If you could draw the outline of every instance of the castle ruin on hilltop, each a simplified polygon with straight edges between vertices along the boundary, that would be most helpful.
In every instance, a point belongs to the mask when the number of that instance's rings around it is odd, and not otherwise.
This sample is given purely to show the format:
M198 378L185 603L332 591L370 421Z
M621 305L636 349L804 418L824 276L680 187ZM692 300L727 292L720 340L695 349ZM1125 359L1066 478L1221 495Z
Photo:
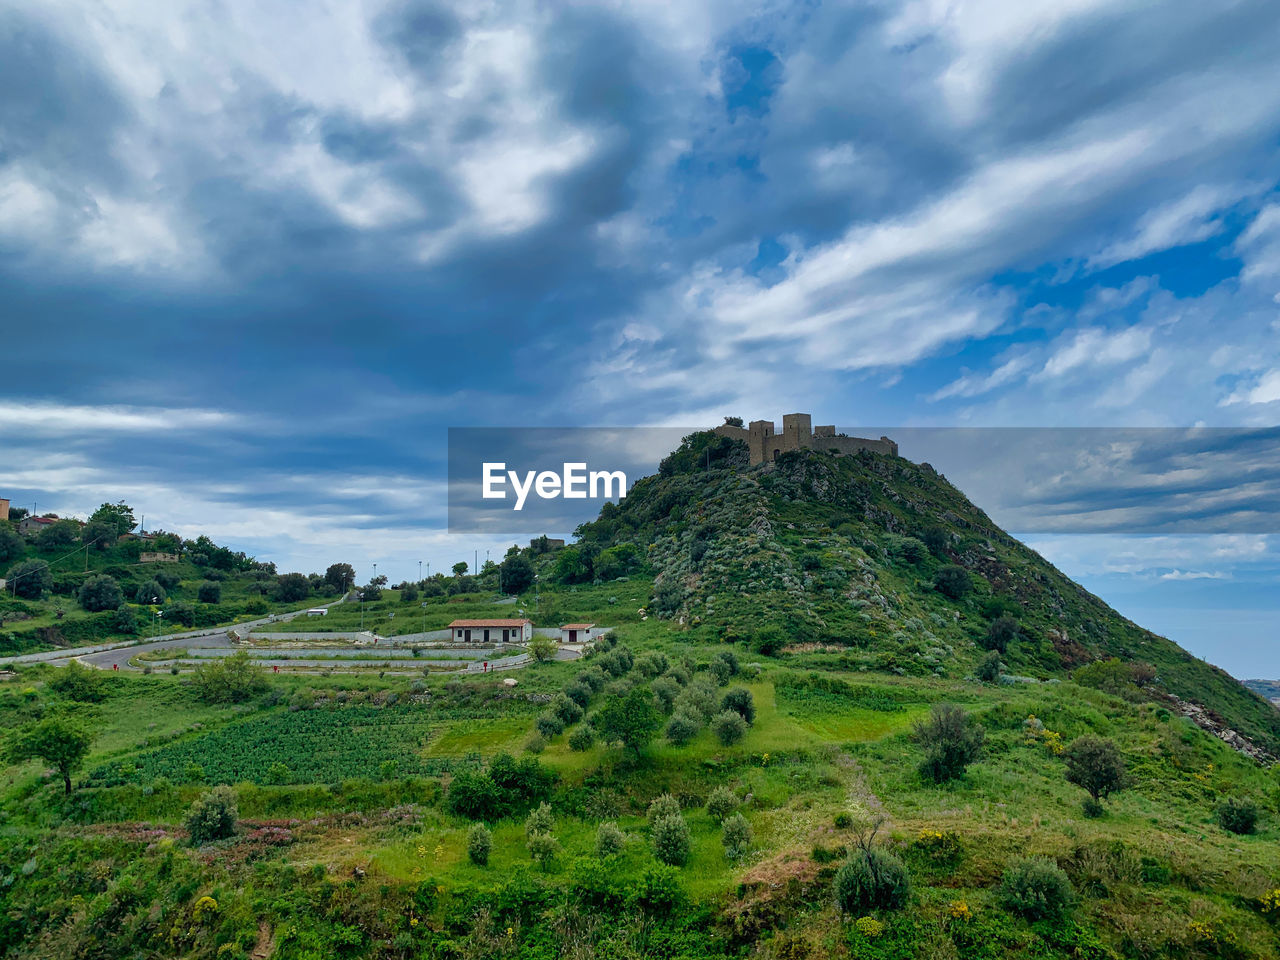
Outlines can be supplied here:
M884 435L878 440L853 437L838 433L833 425L812 427L810 413L794 413L783 416L782 432L775 432L775 424L768 420L751 421L745 428L736 423L728 422L713 429L716 434L747 442L751 466L776 460L783 453L794 450L811 449L845 455L866 451L894 456L898 456L898 444Z

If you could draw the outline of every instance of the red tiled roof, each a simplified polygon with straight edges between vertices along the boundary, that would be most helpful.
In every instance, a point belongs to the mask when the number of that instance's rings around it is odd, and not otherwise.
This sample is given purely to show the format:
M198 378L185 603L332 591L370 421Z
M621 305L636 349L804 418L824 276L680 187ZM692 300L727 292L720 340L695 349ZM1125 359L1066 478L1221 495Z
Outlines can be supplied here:
M563 630L587 630L591 629L596 625L593 623L572 623L563 625L560 629Z
M499 627L518 627L532 623L527 619L470 619L466 620L455 620L449 624L449 628Z

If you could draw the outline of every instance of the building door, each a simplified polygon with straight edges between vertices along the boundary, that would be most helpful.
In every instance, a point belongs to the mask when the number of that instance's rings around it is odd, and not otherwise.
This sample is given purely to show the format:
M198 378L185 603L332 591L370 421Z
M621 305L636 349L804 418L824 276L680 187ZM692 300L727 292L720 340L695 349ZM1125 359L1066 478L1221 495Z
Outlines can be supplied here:
M466 629L464 638L465 642L471 642L471 629Z
M568 630L569 636L568 642L572 643L576 642L577 636L577 630Z
M490 639L490 632L488 628L485 628L483 632L483 638L485 643L488 643Z

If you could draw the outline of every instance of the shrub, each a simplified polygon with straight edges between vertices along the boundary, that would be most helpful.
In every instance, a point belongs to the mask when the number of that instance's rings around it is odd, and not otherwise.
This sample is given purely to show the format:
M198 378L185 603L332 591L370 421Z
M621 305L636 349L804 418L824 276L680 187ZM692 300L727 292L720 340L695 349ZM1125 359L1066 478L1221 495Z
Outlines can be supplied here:
M722 843L724 847L726 857L731 860L739 859L749 851L752 841L752 834L749 824L741 814L735 813L724 820L722 827Z
M207 604L217 604L221 602L222 590L221 584L210 581L206 581L200 585L197 596L199 602Z
M1067 766L1066 780L1085 789L1096 802L1106 798L1112 793L1124 787L1126 780L1125 767L1122 755L1114 741L1090 735L1084 735L1075 739L1064 751Z
M981 643L985 649L1001 654L1006 653L1010 643L1017 639L1019 632L1018 622L1012 617L1006 614L998 617L992 621Z
M716 716L711 725L716 737L722 745L729 746L741 741L747 730L746 722L739 713L729 710L725 710Z
M707 813L717 822L723 822L737 809L738 803L737 797L729 788L723 786L715 788L710 795L706 804Z
M714 688L702 681L698 681L687 686L676 699L674 706L675 712L684 712L701 717L703 722L710 720L717 711L718 700Z
M647 812L648 823L651 828L661 819L672 816L682 816L682 811L678 801L670 794L663 794L654 799L649 805Z
M557 840L550 833L534 833L528 837L526 845L532 859L540 865L545 871L558 855L561 849Z
M201 846L212 841L229 837L234 833L238 813L234 792L227 786L218 786L205 793L193 803L184 821L192 846Z
M607 680L602 670L598 666L581 673L575 680L584 684L589 687L592 693L596 693L603 689Z
M564 694L581 708L585 709L589 705L592 694L592 689L584 682L580 678L570 683L565 689Z
M961 566L950 564L944 566L937 571L934 578L935 589L950 599L955 600L963 599L972 589L972 581L969 573Z
M595 843L595 850L597 857L606 858L620 853L625 846L626 838L622 830L612 821L602 823L597 827Z
M845 913L862 913L872 908L897 909L904 905L910 893L910 879L906 867L897 856L878 848L858 848L837 871L833 883L833 889L837 905Z
M838 829L849 829L853 824L852 815L846 812L842 812L835 815L833 819L833 825Z
M528 653L535 662L546 662L555 658L558 648L558 644L553 638L542 636L533 636L528 645Z
M655 703L665 714L673 711L675 701L681 691L681 686L676 680L669 676L662 676L652 682L651 689Z
M702 726L701 718L684 711L678 711L668 721L665 727L665 738L672 744L676 746L683 746L696 737Z
M924 778L940 783L962 776L967 766L980 755L985 736L983 726L976 724L960 707L950 704L935 704L928 719L915 724L913 737L925 751L925 758L919 769Z
M983 682L992 683L998 682L1002 665L999 651L992 650L983 657L978 666L976 672L977 679Z
M1045 919L1055 920L1062 918L1069 910L1074 900L1074 889L1065 872L1051 859L1043 857L1018 860L1005 871L999 889L1000 900L1009 911L1030 921Z
M534 733L526 742L524 748L526 752L537 755L542 753L546 749L547 743L546 739L539 733Z
M23 599L38 600L53 584L53 578L48 562L41 560L28 560L15 564L5 575L9 591L14 595Z
M135 602L142 605L149 605L155 603L164 603L167 598L167 593L164 587L154 578L139 586L135 594Z
M534 809L530 813L526 819L525 824L526 838L530 837L537 833L551 833L554 829L554 817L551 807L546 802L542 802Z
M646 678L655 678L666 672L670 666L668 658L662 653L658 651L651 651L638 658L635 662L635 669Z
M660 915L668 914L684 901L684 893L679 881L678 871L669 866L655 865L646 870L633 890L631 899L635 906L650 913Z
M786 636L779 628L770 626L762 629L756 633L752 645L754 650L765 656L774 656L787 644L788 640Z
M571 750L578 752L584 752L590 749L594 745L595 739L595 735L591 727L585 724L579 726L572 732L568 738L568 744Z
M1259 816L1259 812L1255 803L1244 798L1230 797L1220 802L1215 809L1215 816L1218 823L1222 828L1232 833L1242 835L1254 833Z
M549 740L560 734L564 728L564 722L554 713L548 712L540 715L535 722L535 727L540 735Z
M723 660L715 659L710 662L707 666L707 671L714 679L718 686L722 686L728 683L731 673L727 664Z
M468 856L472 863L481 866L487 865L492 848L492 835L488 828L482 823L475 823L468 832Z
M652 826L652 842L655 855L660 862L671 866L682 866L687 863L690 851L690 837L688 828L683 816L677 814L660 817Z
M582 718L583 710L574 700L563 694L559 694L552 703L551 708L558 718L567 726L575 723Z
M83 582L78 590L77 599L82 608L90 612L97 612L117 609L124 601L124 596L118 583L112 576L101 574L90 577Z
M69 699L81 702L99 702L106 696L106 681L103 672L84 666L74 659L69 661L66 667L56 670L47 682L48 687Z
M1098 800L1090 796L1085 798L1082 804L1082 811L1085 817L1091 819L1098 819L1105 815L1106 809L1104 805Z
M721 710L731 710L739 714L748 725L754 723L755 713L754 700L750 691L743 687L736 687L726 692L721 702Z
M732 650L725 649L717 652L713 658L713 662L717 660L724 662L728 668L730 676L738 675L740 668L738 659Z
M198 695L205 703L240 703L266 690L268 685L264 669L253 662L247 651L241 650L231 655L197 666L192 679Z

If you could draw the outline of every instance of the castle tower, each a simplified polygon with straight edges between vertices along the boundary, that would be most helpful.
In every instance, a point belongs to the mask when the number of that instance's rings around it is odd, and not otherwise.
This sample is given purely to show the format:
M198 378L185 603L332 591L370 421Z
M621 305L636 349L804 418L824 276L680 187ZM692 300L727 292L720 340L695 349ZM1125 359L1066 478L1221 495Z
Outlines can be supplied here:
M10 502L8 499L0 498L0 521L7 521L9 516Z

